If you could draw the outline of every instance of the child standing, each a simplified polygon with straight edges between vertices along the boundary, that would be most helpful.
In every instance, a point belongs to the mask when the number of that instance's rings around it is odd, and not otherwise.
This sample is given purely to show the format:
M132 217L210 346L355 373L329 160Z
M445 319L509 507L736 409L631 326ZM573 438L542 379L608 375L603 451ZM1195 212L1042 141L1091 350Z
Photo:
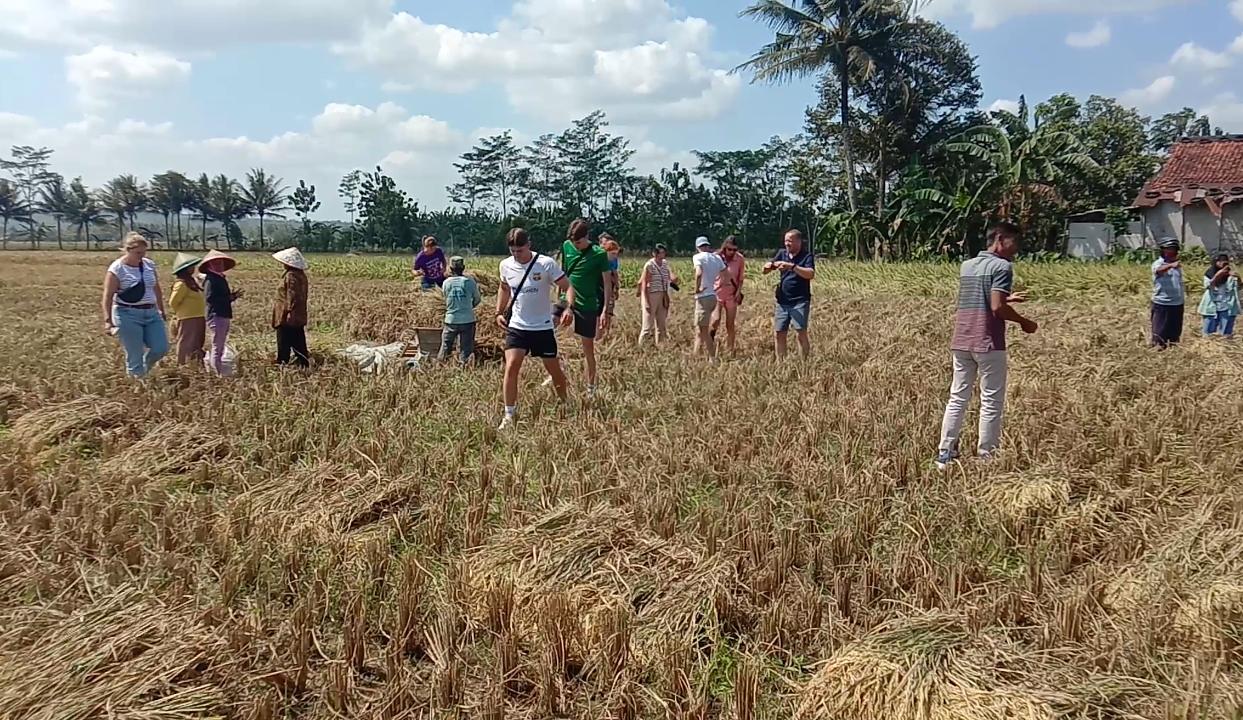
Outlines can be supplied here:
M309 353L307 349L305 330L308 320L308 281L305 272L309 265L297 247L276 252L272 257L282 264L285 270L273 308L272 325L277 335L278 353L276 363L283 366L290 362L292 353L294 364L304 368L309 367Z
M212 345L211 352L206 359L207 368L219 375L224 373L223 358L233 316L233 302L243 296L242 291L232 291L225 276L227 272L236 266L236 261L228 255L213 249L203 259L199 265L199 270L204 276L204 289L207 308L206 317L206 324L212 333Z
M475 309L481 302L481 294L477 282L472 278L464 275L465 262L463 257L453 256L449 262L450 277L445 280L442 286L446 309L439 360L446 360L453 351L455 342L460 340L460 362L465 365L473 356L476 336L476 322Z
M1231 268L1229 256L1225 254L1219 254L1205 272L1203 281L1205 292L1198 309L1203 319L1203 331L1205 336L1211 336L1219 333L1228 339L1233 336L1236 319L1240 312L1240 304L1238 294L1238 274Z
M184 253L178 253L174 262L174 273L176 280L173 285L168 304L173 312L175 321L174 329L177 340L178 365L201 361L205 354L204 349L206 338L206 302L203 290L195 274L195 268L200 264L200 258Z

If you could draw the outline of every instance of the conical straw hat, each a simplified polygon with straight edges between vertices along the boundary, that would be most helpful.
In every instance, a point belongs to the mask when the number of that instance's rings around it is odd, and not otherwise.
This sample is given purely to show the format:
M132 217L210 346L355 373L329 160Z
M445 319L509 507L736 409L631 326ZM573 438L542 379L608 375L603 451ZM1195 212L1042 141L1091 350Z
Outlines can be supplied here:
M289 267L300 270L306 270L309 266L306 260L298 248L292 247L273 254L272 257L281 263Z

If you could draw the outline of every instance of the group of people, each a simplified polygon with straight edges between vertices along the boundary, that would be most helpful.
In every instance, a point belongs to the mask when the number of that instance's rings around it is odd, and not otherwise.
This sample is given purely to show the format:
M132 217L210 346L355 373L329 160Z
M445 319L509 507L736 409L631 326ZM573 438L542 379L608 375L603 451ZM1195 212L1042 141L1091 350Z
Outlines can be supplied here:
M610 330L621 285L619 275L620 244L606 233L593 243L588 221L575 219L555 257L535 252L526 229L514 228L507 235L508 256L500 262L495 322L504 332L503 413L500 430L517 423L520 371L528 355L540 359L559 400L568 400L568 378L558 348L557 328L573 329L584 354L586 396L594 396L599 375L596 342ZM1037 323L1017 312L1027 295L1014 292L1013 260L1019 251L1022 233L1018 226L1003 221L989 227L986 250L961 265L951 350L952 378L935 465L943 469L958 459L961 432L975 385L980 387L979 456L989 460L1000 449L1008 374L1006 323L1015 323L1027 334L1038 332ZM165 303L155 262L147 257L147 240L133 232L124 240L124 255L108 266L101 305L106 330L120 339L130 376L143 377L168 350ZM174 316L179 364L203 361L208 369L222 374L234 303L244 296L226 280L237 260L213 250L201 258L179 253L174 264L175 282L168 300ZM737 313L744 301L746 261L731 235L715 250L705 236L698 239L693 260L695 352L715 363L717 332L724 327L727 349L735 350ZM446 307L440 357L444 361L457 349L463 364L472 360L481 294L478 283L466 274L464 257L445 258L434 237L427 237L411 269L424 289L440 288ZM799 229L786 232L781 250L762 267L763 274L780 273L772 316L776 357L786 357L790 330L796 331L801 356L810 355L809 329L815 258ZM307 261L295 247L271 255L286 270L275 292L271 324L277 335L277 364L309 365L305 333L308 300ZM1152 264L1152 345L1165 349L1181 339L1185 296L1178 241L1167 238L1158 243L1162 256ZM652 337L657 344L666 341L672 293L680 289L665 247L657 245L642 269L636 291L644 314L638 345ZM1199 306L1204 334L1231 337L1240 311L1239 278L1226 255L1218 255L1203 275L1204 295ZM208 330L211 334L211 352L204 351Z
M1186 290L1180 258L1180 244L1176 238L1164 238L1159 243L1160 257L1153 262L1151 269L1153 288L1151 307L1151 345L1163 349L1179 343L1183 332ZM1202 279L1204 292L1197 310L1201 317L1203 334L1207 336L1219 335L1232 339L1237 318L1240 313L1239 276L1232 267L1228 254L1218 254L1206 269Z
M541 360L549 375L546 385L551 385L563 403L567 398L568 382L564 365L559 356L556 327L572 328L583 349L587 398L595 396L598 372L595 342L610 330L619 291L618 258L622 250L613 237L603 233L598 244L591 241L589 222L579 218L571 224L556 259L533 250L528 231L515 227L506 237L510 255L499 264L501 283L497 299L495 323L505 332L505 368L502 386L504 412L499 429L509 428L516 422L521 368L529 355ZM695 350L710 362L717 361L716 334L723 325L727 335L727 348L736 348L736 317L744 298L745 260L731 235L715 251L706 237L697 238L694 258ZM778 357L785 357L789 330L795 329L803 357L810 355L809 329L812 280L815 276L815 258L799 230L791 230L784 236L784 247L763 268L763 273L780 272L774 317L775 344ZM678 280L667 260L667 248L658 244L641 271L636 292L641 302L643 321L638 342L641 347L650 335L658 345L666 339L673 291L680 290Z
M148 241L139 233L130 233L123 242L124 254L109 265L104 278L101 308L105 332L116 337L124 350L127 373L134 377L144 377L169 350L168 316L156 262L147 257ZM225 358L233 315L233 304L244 296L244 291L231 289L226 275L237 265L236 259L215 249L201 258L180 252L175 258L173 272L175 279L167 304L172 310L179 365L202 362L211 372L222 375L231 372ZM286 270L276 289L270 321L276 335L277 363L309 367L309 357L305 334L308 310L307 261L297 248L289 248L271 255ZM208 330L211 334L210 352L206 348Z

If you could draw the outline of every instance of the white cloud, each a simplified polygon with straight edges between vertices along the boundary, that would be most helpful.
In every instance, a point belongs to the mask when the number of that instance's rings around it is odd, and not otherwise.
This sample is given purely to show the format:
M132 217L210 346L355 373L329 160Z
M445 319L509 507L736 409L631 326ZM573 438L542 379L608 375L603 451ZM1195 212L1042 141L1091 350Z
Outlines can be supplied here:
M1017 100L1003 99L998 99L991 104L988 108L989 112L1007 111L1013 114L1017 114L1020 108L1020 104Z
M1225 69L1231 65L1233 61L1227 54L1211 51L1193 42L1186 42L1175 51L1170 60L1170 64L1174 67L1190 71L1213 71Z
M924 8L922 12L929 17L942 18L965 14L972 18L973 26L978 29L991 29L1015 17L1043 14L1082 14L1101 15L1148 12L1162 7L1187 4L1190 0L1094 0L1087 2L1080 0L932 0Z
M1077 48L1093 48L1106 45L1110 42L1112 35L1110 25L1101 19L1090 30L1082 32L1072 32L1068 34L1065 41L1067 45Z
M1231 11L1236 18L1243 22L1243 0L1233 0L1230 5Z
M393 0L265 0L261 2L243 0L0 0L0 40L21 47L56 45L81 47L98 44L122 44L139 43L180 53L256 43L310 43L349 39L366 23L383 21Z
M1241 34L1233 41L1229 49L1230 52L1236 54L1243 54L1243 34Z
M1146 87L1129 90L1121 94L1120 99L1123 104L1142 108L1149 108L1160 103L1170 96L1176 84L1175 76L1167 75L1156 79Z
M452 160L468 147L468 138L441 120L410 113L394 103L371 107L329 103L303 130L282 133L265 140L237 137L194 138L181 135L171 123L152 124L130 119L114 123L94 115L59 127L44 127L31 117L12 113L0 113L0 136L14 143L55 148L54 169L67 177L82 176L87 184L95 187L124 172L146 177L174 168L193 176L203 173L243 177L249 168L262 167L293 185L301 178L317 186L324 217L342 217L341 207L335 191L343 175L353 169L372 170L378 163L424 206L439 207L445 203L444 186L452 181Z
M122 51L107 45L99 45L82 54L69 56L65 60L67 82L76 87L79 102L89 109L102 109L121 102L140 99L174 86L186 80L191 72L191 64L158 51Z
M385 24L368 27L357 41L337 43L333 49L353 64L380 72L387 92L407 92L421 88L463 92L482 84L500 83L514 108L547 121L564 122L600 107L619 122L642 117L661 119L712 118L724 111L738 95L742 79L715 65L710 49L711 25L699 17L678 18L668 0L519 0L512 13L491 32L476 32L428 22L405 12L393 14Z
M1200 108L1202 113L1208 116L1214 125L1223 127L1227 131L1238 131L1243 128L1243 103L1234 92L1226 92L1218 95L1207 105Z

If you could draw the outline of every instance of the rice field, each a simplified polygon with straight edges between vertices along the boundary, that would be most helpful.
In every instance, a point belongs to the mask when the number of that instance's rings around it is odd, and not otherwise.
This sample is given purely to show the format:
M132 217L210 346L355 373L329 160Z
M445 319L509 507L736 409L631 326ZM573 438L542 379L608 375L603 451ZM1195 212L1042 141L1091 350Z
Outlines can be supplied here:
M498 437L500 367L493 362L364 376L335 352L352 342L399 340L411 325L437 321L438 299L412 292L404 259L312 257L310 345L318 368L310 375L270 367L276 344L266 319L279 268L263 255L244 255L230 282L247 291L234 324L242 374L224 381L167 362L145 383L127 381L116 342L99 333L98 302L107 253L10 252L0 260L0 718L179 718L519 718L891 720L1219 719L1243 717L1243 348L1189 334L1183 347L1161 354L1145 348L1147 268L1127 265L1017 265L1040 334L1011 333L1011 380L1004 457L988 466L968 461L942 475L931 468L948 381L955 266L821 263L816 284L812 362L778 365L769 358L770 279L754 276L742 314L739 355L713 368L689 355L692 308L685 291L673 310L673 346L635 350L640 310L630 287L602 352L601 396L584 401L580 365L571 359L572 408L560 413L533 362L525 375L519 432ZM494 278L495 259L479 259L471 269ZM626 283L634 283L640 261L627 257Z

